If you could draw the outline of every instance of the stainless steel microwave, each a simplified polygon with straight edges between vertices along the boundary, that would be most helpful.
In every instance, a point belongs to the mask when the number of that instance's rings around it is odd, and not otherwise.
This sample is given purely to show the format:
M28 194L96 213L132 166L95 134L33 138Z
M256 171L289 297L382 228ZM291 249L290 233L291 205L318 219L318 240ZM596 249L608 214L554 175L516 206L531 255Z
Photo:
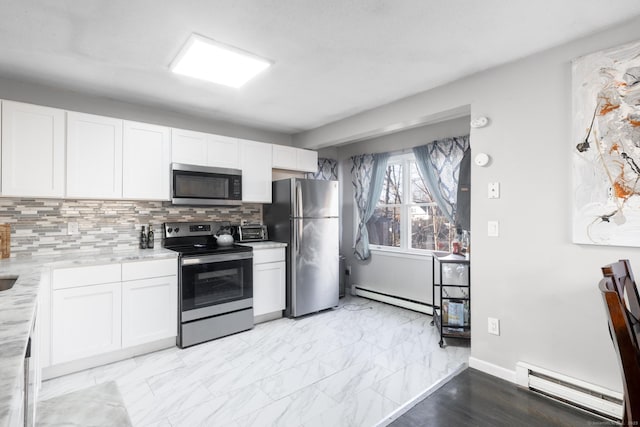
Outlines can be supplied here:
M171 170L171 199L173 204L180 205L240 205L242 201L242 170L235 169L208 167L176 163L172 163Z

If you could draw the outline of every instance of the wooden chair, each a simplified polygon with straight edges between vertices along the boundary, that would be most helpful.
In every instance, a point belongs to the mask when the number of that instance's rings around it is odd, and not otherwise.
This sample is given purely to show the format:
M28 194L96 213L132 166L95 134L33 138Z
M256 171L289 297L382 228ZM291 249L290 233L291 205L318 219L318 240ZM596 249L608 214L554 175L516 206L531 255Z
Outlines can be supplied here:
M633 327L632 319L634 318L625 301L624 297L626 293L629 307L633 306L631 293L635 294L637 304L637 292L631 271L626 260L627 279L617 281L615 274L605 274L599 285L607 311L609 328L620 366L624 391L624 402L623 425L638 425L640 421L640 350L637 337ZM629 283L633 283L633 291L629 288Z
M615 289L619 295L621 300L626 306L627 310L632 317L631 320L634 330L637 342L640 343L640 299L629 260L619 260L618 262L610 264L602 268L603 277L610 277L615 285Z

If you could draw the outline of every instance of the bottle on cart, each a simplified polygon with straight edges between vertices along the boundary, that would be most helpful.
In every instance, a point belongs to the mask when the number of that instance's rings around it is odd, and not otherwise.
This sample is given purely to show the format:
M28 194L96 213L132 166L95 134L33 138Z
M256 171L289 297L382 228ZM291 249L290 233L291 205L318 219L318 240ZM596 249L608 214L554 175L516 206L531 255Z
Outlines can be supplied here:
M140 249L146 249L147 245L147 234L145 230L145 226L142 226L142 228L140 236L140 240L139 245Z
M147 248L149 249L153 249L154 247L154 233L153 228L151 224L150 223L148 227L147 244Z

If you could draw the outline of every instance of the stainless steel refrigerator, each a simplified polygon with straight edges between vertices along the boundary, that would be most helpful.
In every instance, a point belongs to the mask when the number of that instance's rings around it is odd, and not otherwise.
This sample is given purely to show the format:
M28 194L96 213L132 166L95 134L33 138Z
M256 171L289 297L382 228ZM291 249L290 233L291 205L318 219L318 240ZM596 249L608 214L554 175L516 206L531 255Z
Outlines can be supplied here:
M292 178L273 182L272 204L264 206L264 221L268 228L268 233L271 240L287 243L287 303L285 313L288 317L296 317L337 306L339 298L339 227L338 182Z

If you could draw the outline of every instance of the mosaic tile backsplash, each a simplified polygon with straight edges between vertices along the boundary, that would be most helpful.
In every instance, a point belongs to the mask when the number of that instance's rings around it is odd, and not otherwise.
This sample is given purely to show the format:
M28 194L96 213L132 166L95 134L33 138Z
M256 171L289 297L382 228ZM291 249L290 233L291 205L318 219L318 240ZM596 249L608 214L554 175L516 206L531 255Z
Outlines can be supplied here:
M162 245L162 223L181 221L229 221L233 224L238 224L242 221L262 222L262 204L246 204L236 207L174 206L169 202L151 201L114 201L0 198L0 223L8 223L11 227L11 257L20 257L36 255L49 255L62 252L81 251L109 252L137 248L141 226L153 225L156 248ZM78 222L79 234L67 235L67 222Z

